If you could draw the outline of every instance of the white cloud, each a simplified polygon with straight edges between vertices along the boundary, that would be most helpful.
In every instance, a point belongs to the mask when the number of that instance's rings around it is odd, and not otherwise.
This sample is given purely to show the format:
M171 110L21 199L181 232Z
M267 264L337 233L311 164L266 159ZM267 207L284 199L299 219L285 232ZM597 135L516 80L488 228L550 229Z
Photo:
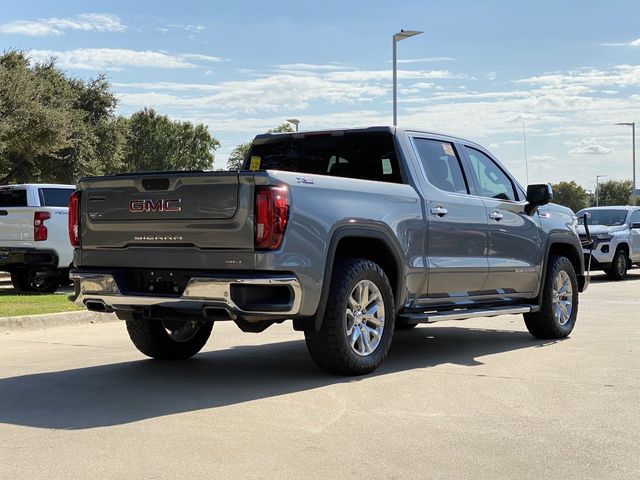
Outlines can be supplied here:
M399 64L405 64L426 63L446 61L455 61L456 59L452 57L430 57L426 58L406 59L398 59L397 62Z
M125 67L139 67L172 69L187 68L194 68L198 65L192 62L215 62L222 61L222 58L196 54L173 54L157 51L148 50L144 51L124 49L100 48L81 48L73 50L64 51L42 50L30 50L30 57L37 62L43 62L53 57L57 59L57 64L64 68L87 70L120 70Z
M613 43L604 43L601 45L608 46L623 46L640 47L640 38L637 39L632 41L627 42Z
M11 34L17 34L31 36L43 36L62 35L68 30L106 32L119 32L124 31L126 27L121 22L119 17L109 14L92 13L78 15L74 17L60 18L45 18L31 21L27 20L18 20L0 25L0 33Z
M601 70L593 68L589 68L563 73L550 73L516 81L515 83L526 83L550 88L555 87L584 86L588 87L611 86L627 87L640 85L640 65L619 65L610 70Z
M341 64L319 64L297 63L291 64L282 64L277 66L278 69L292 72L297 71L306 73L316 71L324 71L343 70L351 68L349 66Z
M614 149L607 148L603 146L598 144L592 143L569 150L569 154L574 155L607 155L612 153Z
M222 89L219 85L211 84L203 84L187 83L171 82L160 81L156 82L144 82L122 83L116 82L111 85L117 88L124 88L129 90L133 89L150 90L183 91L191 92L206 91L218 91Z

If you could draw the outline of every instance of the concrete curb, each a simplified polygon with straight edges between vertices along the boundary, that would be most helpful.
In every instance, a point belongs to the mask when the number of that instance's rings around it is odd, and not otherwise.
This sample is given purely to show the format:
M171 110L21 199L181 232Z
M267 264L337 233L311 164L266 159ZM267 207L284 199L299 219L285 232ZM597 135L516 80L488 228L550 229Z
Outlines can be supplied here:
M101 323L109 322L118 320L114 313L104 313L85 311L77 311L75 312L66 312L47 314L9 317L0 317L0 331L34 330L45 329L62 326Z

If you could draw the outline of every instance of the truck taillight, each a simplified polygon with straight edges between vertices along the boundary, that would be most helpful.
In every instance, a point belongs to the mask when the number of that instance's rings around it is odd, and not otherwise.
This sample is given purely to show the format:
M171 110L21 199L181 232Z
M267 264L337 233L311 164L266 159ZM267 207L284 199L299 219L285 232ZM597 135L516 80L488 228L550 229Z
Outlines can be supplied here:
M50 213L42 211L36 211L34 214L34 241L46 241L48 237L48 233L47 228L44 224L44 221L50 218Z
M79 192L75 191L69 198L68 226L69 237L71 245L75 247L79 245Z
M276 250L281 246L288 220L289 210L289 193L287 187L263 186L256 187L255 202L255 243L256 249Z

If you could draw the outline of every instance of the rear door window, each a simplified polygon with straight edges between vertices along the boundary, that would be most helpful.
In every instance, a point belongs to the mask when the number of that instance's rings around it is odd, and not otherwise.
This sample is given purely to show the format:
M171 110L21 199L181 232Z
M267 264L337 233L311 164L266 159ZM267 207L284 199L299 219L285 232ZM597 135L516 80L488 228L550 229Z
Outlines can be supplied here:
M15 189L0 189L0 207L22 207L27 206L27 194L26 189Z
M441 190L449 192L468 194L469 192L467 183L462 170L461 164L453 144L449 142L437 140L421 138L414 138L414 143L425 174L429 183Z
M40 194L41 206L54 207L68 207L69 197L74 191L73 189L65 188L42 188L39 190Z
M245 170L253 166L263 170L271 169L311 174L316 174L397 183L403 183L392 134L385 132L355 132L337 136L329 134L311 135L299 139L287 134L281 138L275 138L267 143L253 145L244 166Z

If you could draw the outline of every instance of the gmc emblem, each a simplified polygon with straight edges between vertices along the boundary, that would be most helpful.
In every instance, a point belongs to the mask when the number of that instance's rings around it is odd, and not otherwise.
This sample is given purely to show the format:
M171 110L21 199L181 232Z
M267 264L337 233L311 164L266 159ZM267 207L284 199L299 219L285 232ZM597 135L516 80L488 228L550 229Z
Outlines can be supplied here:
M133 213L152 212L181 212L181 199L161 199L157 200L147 199L142 199L140 200L133 200L129 202L129 211Z

